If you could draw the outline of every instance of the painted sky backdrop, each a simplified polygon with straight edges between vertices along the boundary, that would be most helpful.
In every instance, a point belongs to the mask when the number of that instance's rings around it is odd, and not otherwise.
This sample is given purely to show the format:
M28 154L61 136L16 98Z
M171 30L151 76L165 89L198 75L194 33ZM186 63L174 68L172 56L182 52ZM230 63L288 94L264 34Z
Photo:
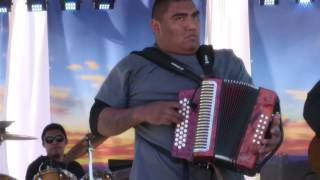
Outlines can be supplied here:
M49 50L50 72L51 106L51 116L53 121L61 123L66 126L71 140L68 146L70 148L89 131L89 126L88 122L90 109L94 101L94 98L105 78L115 64L133 50L142 50L145 46L150 46L154 44L154 38L149 25L151 18L151 12L152 0L137 0L123 1L121 0L116 2L113 10L102 11L93 10L91 1L82 1L80 11L72 12L60 11L60 6L59 1L50 1L48 9ZM95 164L106 164L107 159L133 159L133 150L134 132L131 130L121 135L109 139L102 145L98 147L94 153L94 160ZM204 40L204 27L205 5L203 0L196 0L195 2L200 9L202 26L201 39ZM82 164L86 164L87 159L84 157L79 160Z
M252 70L252 74L255 84L273 89L280 95L282 115L285 125L285 140L282 146L281 152L284 153L306 155L308 144L314 134L305 122L303 118L303 107L307 93L320 78L320 59L319 61L320 54L320 20L320 4L317 0L312 6L299 6L293 1L280 1L279 5L267 7L259 5L259 1L250 1L250 27Z
M49 1L48 15L51 104L51 116L53 121L66 125L70 141L68 148L70 148L89 131L88 121L89 113L94 98L101 84L112 68L119 60L133 50L138 50L153 43L153 36L149 26L152 0L131 0L129 1L116 1L115 9L106 11L99 11L93 10L90 1L83 1L80 11L72 12L60 11L59 1ZM299 7L292 1L281 1L278 7L262 7L258 5L258 1L250 1L250 21L252 68L254 82L258 85L276 90L280 96L283 118L285 122L285 140L280 152L292 154L305 155L307 146L312 137L313 133L303 120L302 111L307 92L320 77L320 62L319 58L320 36L319 26L320 2L316 2L312 7ZM129 131L120 136L108 139L105 143L94 151L95 163L105 164L109 158L124 159L129 159L133 157L133 131ZM0 15L0 118L2 118L4 93L6 60L8 37L8 15ZM198 4L202 13L202 27L204 27L204 1L198 0ZM87 164L87 160L85 156L79 160L83 164ZM204 34L202 30L202 40Z

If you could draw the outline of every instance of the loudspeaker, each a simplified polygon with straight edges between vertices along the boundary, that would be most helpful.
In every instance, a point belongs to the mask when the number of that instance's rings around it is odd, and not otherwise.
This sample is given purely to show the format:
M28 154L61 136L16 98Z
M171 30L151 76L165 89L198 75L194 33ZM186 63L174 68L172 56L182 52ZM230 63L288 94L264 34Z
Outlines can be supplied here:
M108 161L108 165L110 170L112 174L112 180L129 180L131 169L133 161L131 160L123 160L109 159Z

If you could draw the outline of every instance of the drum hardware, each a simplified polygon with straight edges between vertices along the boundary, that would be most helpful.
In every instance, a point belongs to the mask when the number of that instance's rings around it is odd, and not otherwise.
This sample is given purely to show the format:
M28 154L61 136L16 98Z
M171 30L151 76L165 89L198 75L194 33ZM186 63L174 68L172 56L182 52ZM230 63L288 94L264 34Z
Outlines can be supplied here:
M47 169L40 171L36 174L35 175L33 179L36 180L77 180L76 176L70 172L64 169L58 168L47 168Z
M89 163L89 180L93 180L94 179L93 174L93 165L92 158L93 160L92 155L93 148L91 142L91 138L88 136L86 136L87 140L88 155Z
M70 162L78 158L87 153L88 153L88 172L80 179L83 180L112 180L112 178L110 170L106 169L107 170L97 170L93 168L93 152L94 148L98 146L104 142L107 138L108 137L102 137L93 135L92 133L88 133L65 154L64 158L64 162Z
M93 149L93 144L97 141L98 141L97 137L96 137L91 134L87 134L85 138L87 142L88 162L89 172L83 176L82 180L112 180L111 172L110 174L108 171L104 171L94 170L93 167L93 154L92 154L94 147Z
M0 121L0 145L1 145L3 141L8 140L33 140L37 139L37 138L30 136L21 135L8 133L5 129L14 122L12 121Z
M105 171L95 170L93 170L93 176L94 180L113 180L113 179L110 174ZM88 173L84 175L81 179L82 180L89 180L89 175Z

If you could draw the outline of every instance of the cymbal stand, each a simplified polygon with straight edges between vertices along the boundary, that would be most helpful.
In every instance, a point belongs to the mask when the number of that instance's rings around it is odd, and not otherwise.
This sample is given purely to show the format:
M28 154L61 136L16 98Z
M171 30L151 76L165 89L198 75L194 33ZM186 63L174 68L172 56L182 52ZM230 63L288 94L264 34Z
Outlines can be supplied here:
M93 173L93 164L92 159L93 161L92 154L93 148L92 146L90 137L87 137L88 145L88 150L89 166L89 180L94 180Z
M0 129L0 146L4 140L3 132L4 134L5 132L5 130L4 129Z

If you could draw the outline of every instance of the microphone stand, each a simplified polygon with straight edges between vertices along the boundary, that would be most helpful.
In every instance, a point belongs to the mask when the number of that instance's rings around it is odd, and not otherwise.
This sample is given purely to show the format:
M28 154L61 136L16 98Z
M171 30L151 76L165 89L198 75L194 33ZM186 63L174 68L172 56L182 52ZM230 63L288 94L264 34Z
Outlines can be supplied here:
M89 165L89 180L94 180L93 173L93 169L92 154L93 148L91 142L91 140L89 136L87 136L88 147L88 151Z

